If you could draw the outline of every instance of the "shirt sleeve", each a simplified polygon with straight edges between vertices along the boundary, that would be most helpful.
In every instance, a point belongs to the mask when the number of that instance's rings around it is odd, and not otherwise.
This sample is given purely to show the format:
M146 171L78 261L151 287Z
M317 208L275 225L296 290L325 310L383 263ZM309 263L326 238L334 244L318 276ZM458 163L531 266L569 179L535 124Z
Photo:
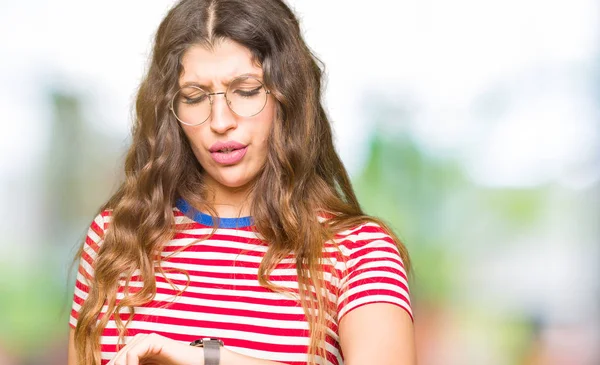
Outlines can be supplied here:
M374 223L367 223L349 232L338 245L344 257L343 263L341 268L337 302L338 323L345 314L363 305L371 303L389 303L403 308L413 318L412 313L407 276L402 258L392 237L384 231L382 227Z
M83 245L83 249L79 263L75 285L71 314L70 313L69 325L74 329L77 324L78 315L82 305L87 298L89 293L89 284L94 275L94 263L104 238L106 221L110 213L106 211L97 215L90 225Z

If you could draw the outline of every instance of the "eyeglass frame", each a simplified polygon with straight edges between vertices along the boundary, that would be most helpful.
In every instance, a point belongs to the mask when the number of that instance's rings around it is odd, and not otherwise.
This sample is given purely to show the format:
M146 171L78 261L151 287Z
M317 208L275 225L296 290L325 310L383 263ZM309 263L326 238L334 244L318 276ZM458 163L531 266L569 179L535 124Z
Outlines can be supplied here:
M248 116L244 116L239 114L231 107L231 103L226 96L229 89L238 79L246 79L250 78L255 80L260 83L265 90L265 95L271 94L271 90L267 89L263 82L257 78L253 76L246 76L242 75L233 79L229 84L225 91L209 93L207 92L199 86L193 85L189 85L179 88L174 94L171 99L169 108L172 112L176 119L181 123L188 126L196 126L200 125L204 123L211 117L213 109L213 95L222 95L225 97L226 103L229 109L235 114L241 117L248 118L252 117L257 115L263 111L268 101L267 96L265 98L265 102L259 111L252 115ZM184 87L189 87L197 89L204 93L207 96L210 103L210 112L204 121L194 124L187 123L181 120L177 115L174 109L174 102L175 98Z

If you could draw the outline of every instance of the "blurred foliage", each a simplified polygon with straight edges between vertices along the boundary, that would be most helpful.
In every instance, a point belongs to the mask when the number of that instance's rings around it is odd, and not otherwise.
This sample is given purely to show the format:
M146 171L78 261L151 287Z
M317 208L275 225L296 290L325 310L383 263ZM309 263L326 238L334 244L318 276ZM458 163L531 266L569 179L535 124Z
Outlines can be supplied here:
M49 148L40 161L41 166L36 177L42 198L35 206L42 211L36 215L42 217L33 227L36 235L30 264L26 266L12 265L10 261L0 267L0 298L11 298L0 302L0 356L4 347L24 363L40 363L36 358L57 350L50 347L57 346L59 355L66 351L65 345L74 279L71 263L89 225L100 206L109 196L119 178L115 167L124 148L116 139L93 128L90 120L94 117L84 113L85 108L83 99L77 95L66 94L57 90L48 90L48 101L52 108ZM70 270L71 274L67 283L65 279Z
M394 106L378 105L383 111L375 111L379 125L370 138L369 156L362 171L353 181L358 198L365 212L383 219L399 236L409 250L412 264L411 295L417 323L422 322L424 327L431 318L450 316L433 324L437 331L446 331L450 320L455 342L480 353L480 360L495 354L494 364L519 364L525 356L536 329L532 319L523 313L513 312L498 313L490 308L482 309L481 304L485 297L474 300L474 288L465 286L474 281L469 276L471 266L491 253L518 241L517 236L538 234L538 229L548 223L547 212L553 210L551 198L555 192L552 187L545 186L519 189L482 187L477 185L468 178L459 160L450 155L441 157L427 153L401 126L408 114L401 111L393 114Z
M354 185L360 202L366 212L384 219L406 244L409 249L413 265L413 271L419 284L412 294L431 301L439 301L446 297L451 286L452 274L456 269L448 249L453 238L453 231L445 214L444 203L449 193L459 187L464 180L456 164L435 160L419 151L416 145L405 135L383 137L381 133L375 133L370 144L370 156L361 175L355 179Z
M0 297L11 299L0 301L0 341L5 347L21 357L35 356L36 353L45 351L45 347L54 339L65 334L67 329L66 325L70 310L65 306L65 302L70 301L67 295L68 291L64 282L57 282L56 277L48 274L58 271L54 265L42 262L37 262L26 268L17 268L3 266L0 270L0 277L5 278L0 285ZM17 274L20 280L10 280Z

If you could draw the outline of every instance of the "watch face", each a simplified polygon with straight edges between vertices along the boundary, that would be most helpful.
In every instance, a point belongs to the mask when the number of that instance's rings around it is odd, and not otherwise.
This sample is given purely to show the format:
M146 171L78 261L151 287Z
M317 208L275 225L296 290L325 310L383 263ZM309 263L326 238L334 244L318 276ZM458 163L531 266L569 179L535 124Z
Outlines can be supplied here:
M216 342L221 346L225 345L224 344L222 340L217 338L206 338L202 340L205 341L212 341Z

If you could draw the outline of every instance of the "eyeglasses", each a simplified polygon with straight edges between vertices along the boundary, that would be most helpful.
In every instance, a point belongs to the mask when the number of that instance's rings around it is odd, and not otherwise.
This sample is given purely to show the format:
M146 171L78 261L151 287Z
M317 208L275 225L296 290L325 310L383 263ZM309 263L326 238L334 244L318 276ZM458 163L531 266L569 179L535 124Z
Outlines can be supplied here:
M260 113L265 107L267 100L267 95L271 93L265 87L261 81L254 77L250 76L240 76L232 81L227 88L225 92L219 92L209 93L197 86L186 86L178 90L172 97L170 108L177 120L184 125L195 126L202 124L210 117L212 111L213 97L216 95L224 95L227 105L234 114L243 117L251 117Z

